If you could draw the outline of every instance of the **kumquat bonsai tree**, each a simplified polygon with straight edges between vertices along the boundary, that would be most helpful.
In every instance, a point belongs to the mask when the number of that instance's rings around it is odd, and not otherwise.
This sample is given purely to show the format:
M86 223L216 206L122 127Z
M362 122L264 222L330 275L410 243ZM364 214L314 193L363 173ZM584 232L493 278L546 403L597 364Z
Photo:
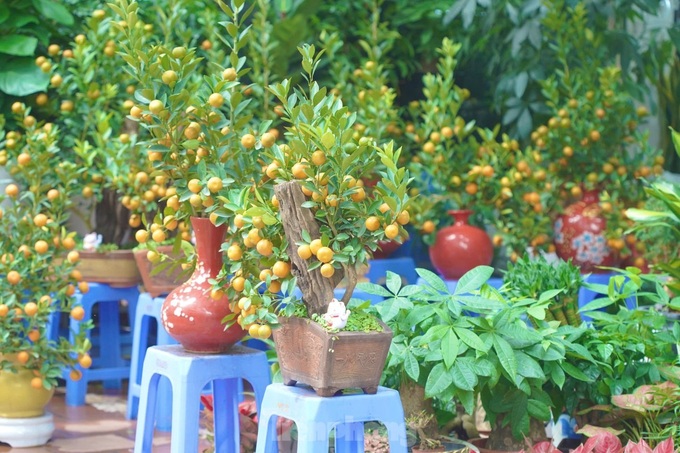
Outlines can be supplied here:
M59 312L66 312L75 320L83 320L84 308L75 305L74 295L77 287L84 293L89 289L76 267L80 255L75 249L74 233L68 233L64 227L68 214L66 209L71 203L69 192L77 179L79 170L73 165L60 159L58 143L59 129L50 123L37 122L25 105L19 103L12 108L17 112L17 124L23 124L24 130L4 131L4 119L0 117L0 161L11 177L0 198L3 204L0 214L0 310L0 372L32 372L31 387L52 392L63 373L64 367L71 368L70 378L77 380L82 376L75 364L88 368L93 361L88 354L90 344L85 331L91 327L91 322L80 323L73 342L59 333Z

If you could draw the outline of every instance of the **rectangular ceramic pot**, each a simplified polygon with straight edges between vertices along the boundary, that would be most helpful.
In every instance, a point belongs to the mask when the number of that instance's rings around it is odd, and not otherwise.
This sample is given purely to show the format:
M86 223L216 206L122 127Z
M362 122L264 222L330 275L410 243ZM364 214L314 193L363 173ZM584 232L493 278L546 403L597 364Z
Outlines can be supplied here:
M293 385L299 382L311 386L319 396L332 396L343 389L358 388L369 394L376 393L387 356L393 334L387 325L380 323L384 330L380 332L344 332L330 333L315 322L309 319L294 317L279 317L281 327L274 330L273 334L284 384Z
M138 285L141 281L141 277L132 250L112 250L114 251L102 252L80 251L80 260L76 268L82 273L84 281L110 284L112 286L125 287Z

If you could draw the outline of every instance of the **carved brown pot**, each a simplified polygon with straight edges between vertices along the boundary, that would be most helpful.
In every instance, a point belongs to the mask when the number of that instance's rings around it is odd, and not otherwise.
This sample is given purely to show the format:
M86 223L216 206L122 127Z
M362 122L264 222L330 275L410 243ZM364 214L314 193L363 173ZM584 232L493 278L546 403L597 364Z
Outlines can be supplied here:
M132 250L115 250L104 252L87 251L79 250L80 258L76 268L82 273L83 281L109 284L116 287L122 287L135 286L141 282L141 276L136 264L134 254Z
M393 334L387 325L380 323L384 330L380 332L344 332L330 333L315 322L308 319L295 317L282 317L278 319L281 327L274 330L273 334L284 384L293 385L299 382L311 386L319 396L332 396L344 389L359 388L369 394L376 394Z

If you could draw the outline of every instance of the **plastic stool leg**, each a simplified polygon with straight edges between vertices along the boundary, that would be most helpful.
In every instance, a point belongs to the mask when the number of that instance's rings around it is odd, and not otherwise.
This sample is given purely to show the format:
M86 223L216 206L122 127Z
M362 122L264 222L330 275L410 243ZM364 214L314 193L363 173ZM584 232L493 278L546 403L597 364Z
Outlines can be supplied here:
M200 402L201 389L196 389L195 386L184 385L180 382L175 381L171 381L172 385L173 399L172 415L173 423L173 428L171 436L171 453L197 453L198 449L198 441Z
M134 453L151 453L153 440L154 428L154 418L156 410L157 392L157 386L160 376L149 369L143 373L142 382L142 394L140 398L140 412L141 416L137 422Z
M120 326L119 311L118 309L119 301L107 301L105 302L99 302L100 324L100 363L102 368L115 368L124 366L121 356ZM121 379L107 379L102 381L105 389L121 389Z
M310 426L306 424L301 423L297 425L298 431L298 446L297 453L315 453L328 452L329 446L328 432L323 432L320 430L314 428L320 428L323 423Z
M85 404L85 400L88 382L88 371L82 369L78 364L76 368L82 371L82 378L77 381L70 379L66 379L66 402L67 406L81 406ZM70 317L69 334L70 343L74 343L75 332L79 332L79 322ZM91 307L89 304L84 304L83 307L85 313L83 319L88 320L92 318ZM86 337L89 341L91 337L91 330L86 330ZM76 298L76 303L79 304L82 296L78 295Z
M131 362L129 384L127 409L126 414L126 419L132 419L137 418L139 397L139 393L132 390L132 385L140 385L144 359L146 351L148 347L148 337L150 318L140 313L136 322L137 327L133 333L133 341Z
M278 442L276 428L277 416L266 410L258 411L258 436L256 446L256 453L276 453L279 451L278 446Z
M231 378L229 379L221 379L213 381L214 423L214 427L215 453L239 453L240 449L240 432L239 427L238 404L239 396L237 382L241 382L241 379Z
M391 453L407 453L407 448L406 429L404 423L399 423L391 422L389 423L385 423L387 429L389 445Z
M165 432L170 432L172 428L173 401L171 384L168 378L162 377L159 382L158 387L158 393L159 397L157 406L156 421L156 429Z
M364 422L353 422L351 423L338 424L335 428L335 453L364 453Z

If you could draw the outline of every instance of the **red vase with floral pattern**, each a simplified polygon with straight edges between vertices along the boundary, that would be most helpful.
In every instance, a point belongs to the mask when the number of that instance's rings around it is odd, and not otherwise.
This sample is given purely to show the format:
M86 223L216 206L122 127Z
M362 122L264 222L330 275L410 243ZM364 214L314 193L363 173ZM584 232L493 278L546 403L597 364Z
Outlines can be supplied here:
M435 242L429 249L430 258L435 268L445 279L456 280L475 267L482 265L488 265L492 262L494 249L491 239L483 229L469 224L469 218L472 213L472 210L452 210L448 212L454 219L454 224L442 229L437 233Z
M618 254L608 246L605 234L607 220L603 217L599 202L599 193L596 189L592 191L585 191L581 200L568 206L554 223L556 254L565 261L571 259L574 264L580 267L583 273L600 273L608 271L596 268L598 266L618 266Z
M196 241L197 264L192 276L184 283L176 288L167 296L161 311L161 321L168 334L180 343L187 351L201 353L220 353L225 351L245 336L246 332L236 323L226 329L222 321L224 317L232 313L226 295L216 300L211 297L212 285L209 280L216 278L222 267L222 254L220 250L226 230L226 225L216 226L207 218L192 217L191 221Z

